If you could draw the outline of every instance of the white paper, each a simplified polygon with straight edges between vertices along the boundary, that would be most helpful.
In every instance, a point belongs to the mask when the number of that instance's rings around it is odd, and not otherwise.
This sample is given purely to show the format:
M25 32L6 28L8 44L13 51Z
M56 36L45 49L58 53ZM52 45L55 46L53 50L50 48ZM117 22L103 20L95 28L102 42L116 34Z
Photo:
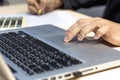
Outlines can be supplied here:
M73 15L71 15L65 11L59 10L51 12L50 12L43 15L39 15L38 17L38 15L34 15L26 13L22 14L19 14L15 15L17 14L7 15L0 15L0 17L16 17L14 16L19 17L20 16L26 18L27 24L23 27L29 27L34 26L47 24L51 24L59 27L65 29L67 29L74 24L77 20L77 18L73 17L71 16Z
M68 27L69 27L75 23L77 19L73 17L65 11L54 11L43 15L37 16L39 15L33 15L23 14L23 16L26 16L28 20L28 26L42 25L45 24L51 24L57 26L58 26L64 29L68 29Z

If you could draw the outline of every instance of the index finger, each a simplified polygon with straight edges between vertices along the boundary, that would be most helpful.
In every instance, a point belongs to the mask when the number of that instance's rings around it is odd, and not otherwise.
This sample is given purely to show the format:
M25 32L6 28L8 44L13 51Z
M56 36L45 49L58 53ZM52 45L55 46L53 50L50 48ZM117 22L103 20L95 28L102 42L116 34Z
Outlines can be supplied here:
M88 18L86 19L79 19L73 26L68 29L65 35L64 40L66 42L68 42L74 38L81 30L87 23L93 20L93 18Z
M82 24L80 27L79 19L74 25L69 28L65 34L64 40L65 42L69 42L71 40L78 34L82 27Z
M39 3L35 0L27 0L28 5L32 5L33 6L37 9L39 9Z

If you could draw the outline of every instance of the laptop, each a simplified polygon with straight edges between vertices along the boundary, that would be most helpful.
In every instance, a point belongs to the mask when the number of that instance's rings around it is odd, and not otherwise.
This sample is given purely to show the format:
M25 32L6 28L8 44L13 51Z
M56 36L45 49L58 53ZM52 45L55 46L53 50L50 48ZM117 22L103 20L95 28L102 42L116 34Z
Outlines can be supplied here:
M6 80L16 80L14 76L8 66L5 62L1 54L0 55L0 74L2 77L3 78ZM1 80L1 76L0 78Z
M15 29L18 28L22 28L26 27L27 21L25 17L21 16L0 16L0 31L5 30Z
M66 80L71 79L75 77L78 77L97 72L111 68L120 66L120 52L113 49L103 44L98 41L86 39L81 42L80 42L75 39L68 43L64 43L63 39L64 37L65 30L59 28L55 26L51 25L47 24L49 25L43 25L31 27L21 28L12 30L2 31L0 33L0 51L4 59L11 70L12 71L11 76L12 76L17 80ZM12 79L8 79L8 78L5 80L14 80ZM5 71L1 69L0 69L1 70Z

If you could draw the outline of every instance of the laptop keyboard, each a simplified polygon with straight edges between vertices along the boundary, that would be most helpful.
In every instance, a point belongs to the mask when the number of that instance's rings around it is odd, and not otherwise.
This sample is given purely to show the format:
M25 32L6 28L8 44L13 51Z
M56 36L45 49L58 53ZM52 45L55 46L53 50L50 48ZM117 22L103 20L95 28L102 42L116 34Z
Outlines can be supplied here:
M9 29L21 27L24 25L22 25L24 18L22 17L1 17L0 20L0 29L4 29L2 30L7 29Z
M0 50L4 56L5 55L7 57L16 64L20 67L30 75L32 75L44 72L53 70L74 65L81 64L81 62L73 57L69 56L71 55L66 54L63 52L43 42L37 39L22 31L18 31L16 32L12 32L4 33L0 34Z

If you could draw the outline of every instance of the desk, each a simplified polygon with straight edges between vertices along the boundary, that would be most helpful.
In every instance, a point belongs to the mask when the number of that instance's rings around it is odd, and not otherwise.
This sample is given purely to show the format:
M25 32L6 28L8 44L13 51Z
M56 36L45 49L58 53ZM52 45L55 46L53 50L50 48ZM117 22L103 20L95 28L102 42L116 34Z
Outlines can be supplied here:
M120 75L119 77L120 73L120 68L116 68L108 70L101 72L97 73L83 77L82 77L78 79L73 79L76 80L120 80ZM0 7L0 14L11 14L24 13L28 12L27 5L25 4L21 4L17 5L13 5L9 6ZM79 14L76 12L70 10L66 10L66 12L67 12L74 17L79 18L87 18L90 17L83 14L80 14L79 12ZM118 48L116 49L120 51L120 48ZM1 77L0 80L2 80Z

